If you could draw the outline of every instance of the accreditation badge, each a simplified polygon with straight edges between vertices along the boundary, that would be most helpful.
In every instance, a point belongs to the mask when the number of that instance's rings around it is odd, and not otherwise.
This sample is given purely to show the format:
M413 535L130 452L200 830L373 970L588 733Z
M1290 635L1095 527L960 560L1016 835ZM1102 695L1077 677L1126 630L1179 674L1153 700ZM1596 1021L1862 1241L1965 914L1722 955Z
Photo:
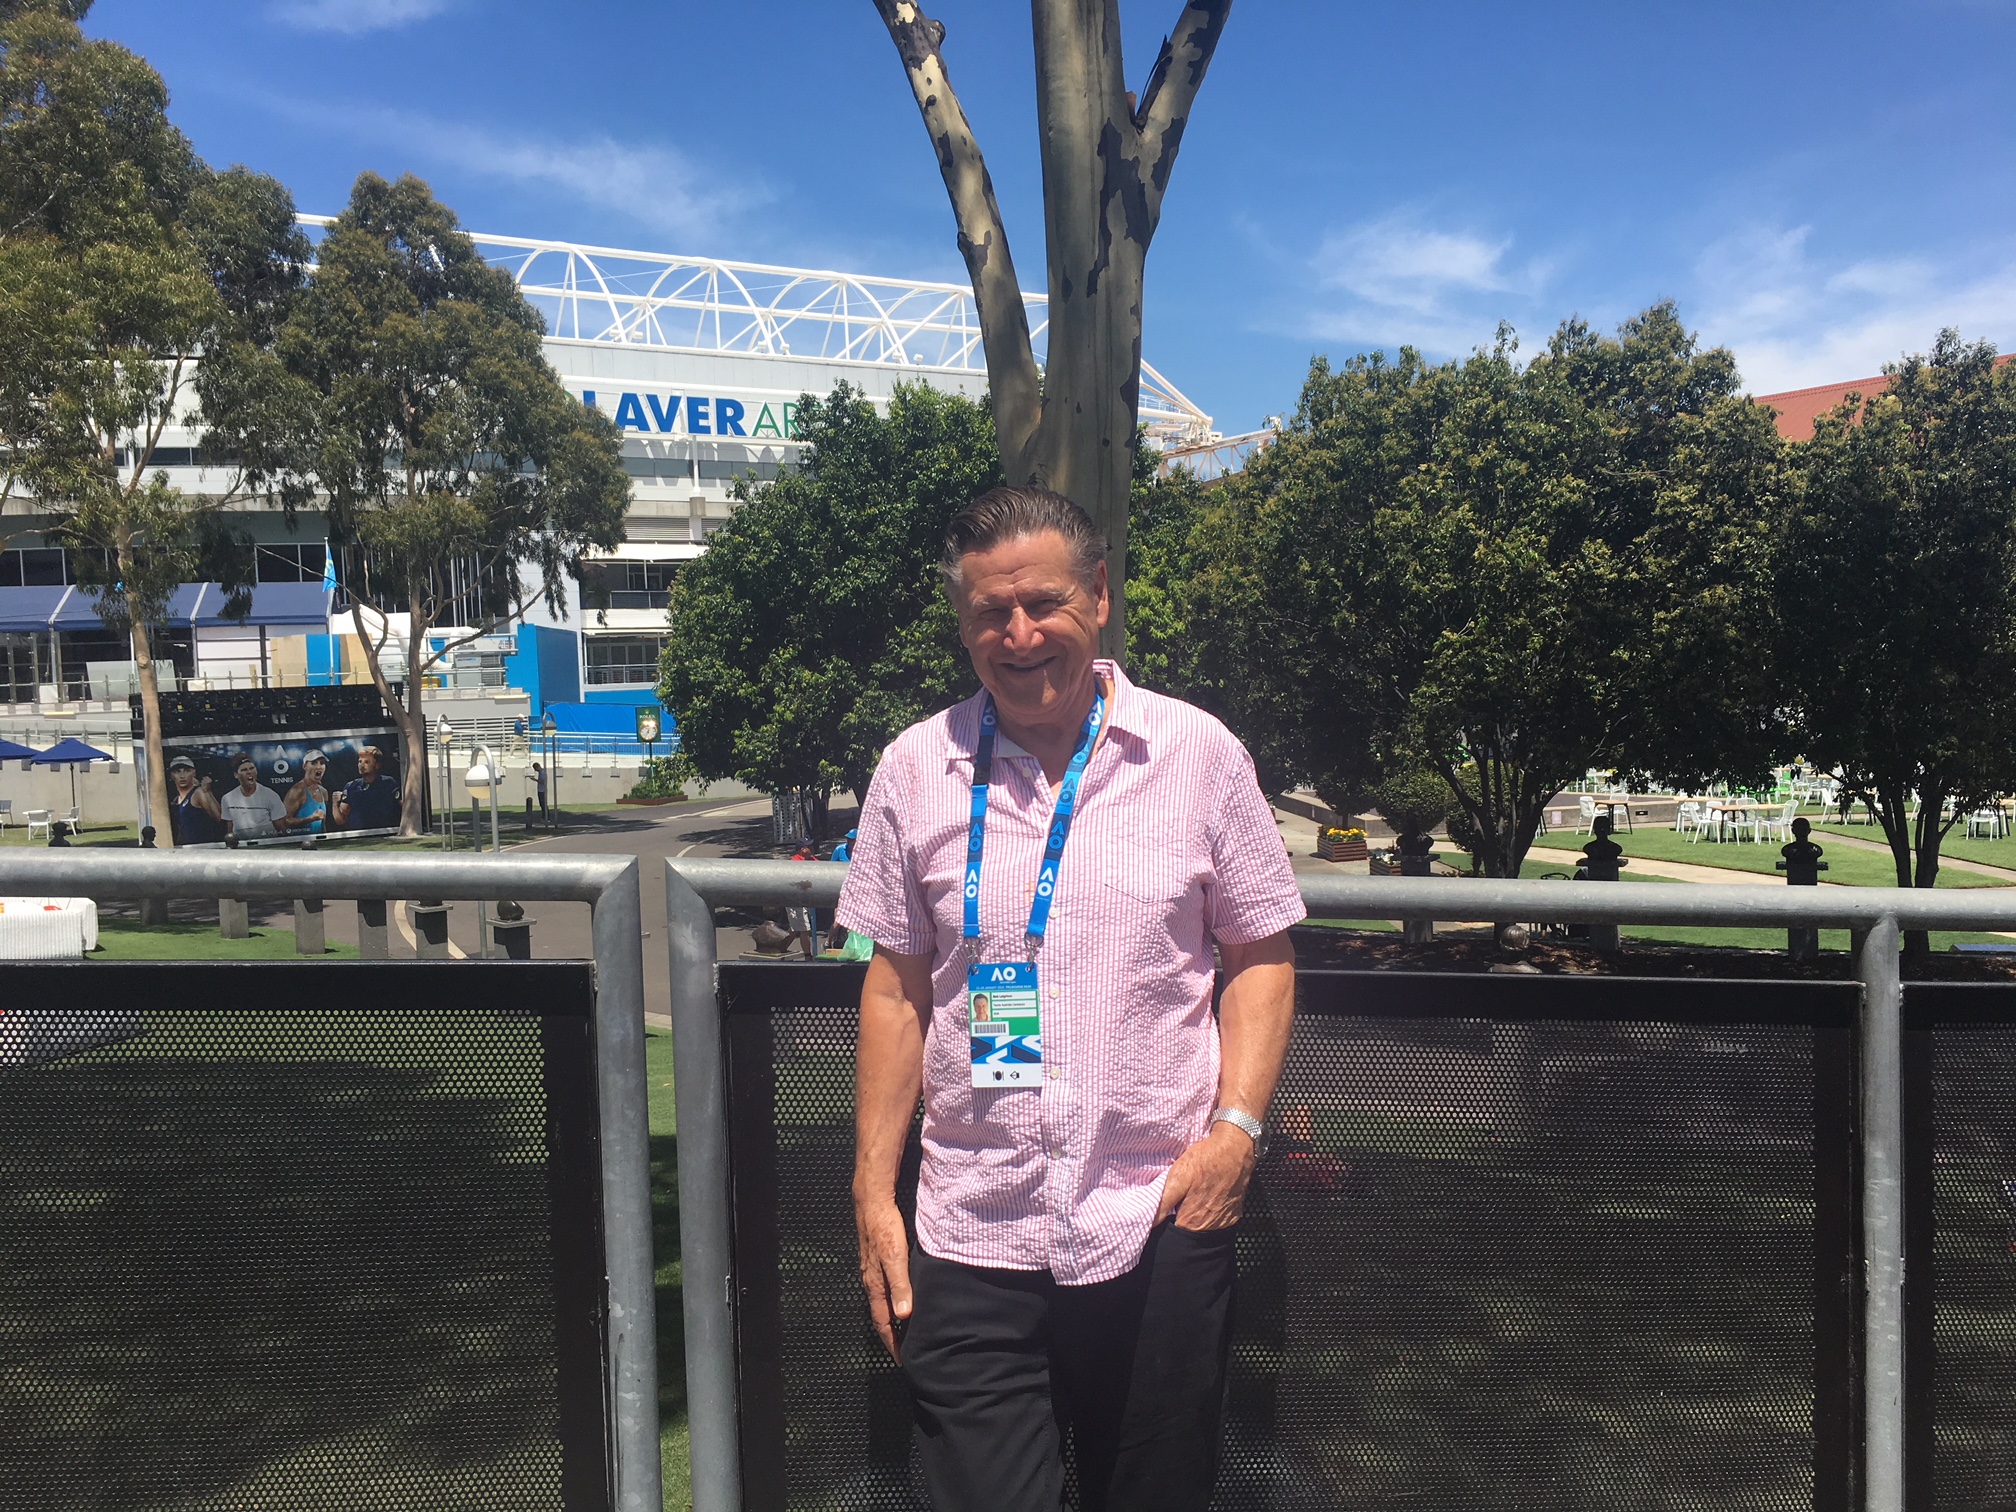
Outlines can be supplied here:
M975 963L968 970L967 999L973 1087L994 1089L1041 1088L1043 1061L1037 967L1033 962L1015 963Z

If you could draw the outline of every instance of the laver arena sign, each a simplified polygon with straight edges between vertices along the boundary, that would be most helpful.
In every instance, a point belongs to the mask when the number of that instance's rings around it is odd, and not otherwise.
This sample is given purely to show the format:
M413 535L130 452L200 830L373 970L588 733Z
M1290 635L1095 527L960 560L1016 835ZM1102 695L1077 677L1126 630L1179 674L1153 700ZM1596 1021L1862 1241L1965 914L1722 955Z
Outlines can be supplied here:
M617 429L651 433L795 440L795 403L747 401L729 397L623 392L616 396L613 416ZM605 408L597 391L587 389L581 397L588 407Z

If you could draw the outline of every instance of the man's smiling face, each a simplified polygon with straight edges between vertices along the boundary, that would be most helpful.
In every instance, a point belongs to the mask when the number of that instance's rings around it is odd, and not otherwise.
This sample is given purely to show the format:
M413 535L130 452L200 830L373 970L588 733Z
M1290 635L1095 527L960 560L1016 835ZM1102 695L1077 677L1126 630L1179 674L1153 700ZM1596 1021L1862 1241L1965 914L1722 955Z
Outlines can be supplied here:
M1100 562L1089 586L1077 573L1070 544L1056 531L1047 531L1008 540L961 558L960 584L953 593L962 638L979 676L1010 723L1039 724L1083 716L1077 702L1086 695L1100 631L1110 615L1105 563Z

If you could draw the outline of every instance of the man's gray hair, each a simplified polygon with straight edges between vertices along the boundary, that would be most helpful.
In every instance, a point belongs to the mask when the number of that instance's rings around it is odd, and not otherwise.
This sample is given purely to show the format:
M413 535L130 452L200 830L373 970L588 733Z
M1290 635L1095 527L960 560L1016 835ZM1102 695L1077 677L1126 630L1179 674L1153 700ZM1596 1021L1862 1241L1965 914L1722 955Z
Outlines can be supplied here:
M1008 541L1051 531L1061 536L1071 550L1074 572L1088 588L1094 583L1099 563L1103 561L1109 546L1082 508L1060 493L1031 485L1003 485L988 490L973 501L953 519L946 532L940 570L949 587L963 587L962 558Z

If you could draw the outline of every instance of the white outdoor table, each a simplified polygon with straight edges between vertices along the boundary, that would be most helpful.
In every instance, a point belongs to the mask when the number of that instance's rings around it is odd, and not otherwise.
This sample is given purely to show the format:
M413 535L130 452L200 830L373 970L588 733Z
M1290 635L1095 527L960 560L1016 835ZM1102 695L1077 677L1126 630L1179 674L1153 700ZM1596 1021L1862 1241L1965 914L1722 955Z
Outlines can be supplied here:
M98 915L96 902L87 898L50 898L0 897L0 960L79 959L98 945Z

